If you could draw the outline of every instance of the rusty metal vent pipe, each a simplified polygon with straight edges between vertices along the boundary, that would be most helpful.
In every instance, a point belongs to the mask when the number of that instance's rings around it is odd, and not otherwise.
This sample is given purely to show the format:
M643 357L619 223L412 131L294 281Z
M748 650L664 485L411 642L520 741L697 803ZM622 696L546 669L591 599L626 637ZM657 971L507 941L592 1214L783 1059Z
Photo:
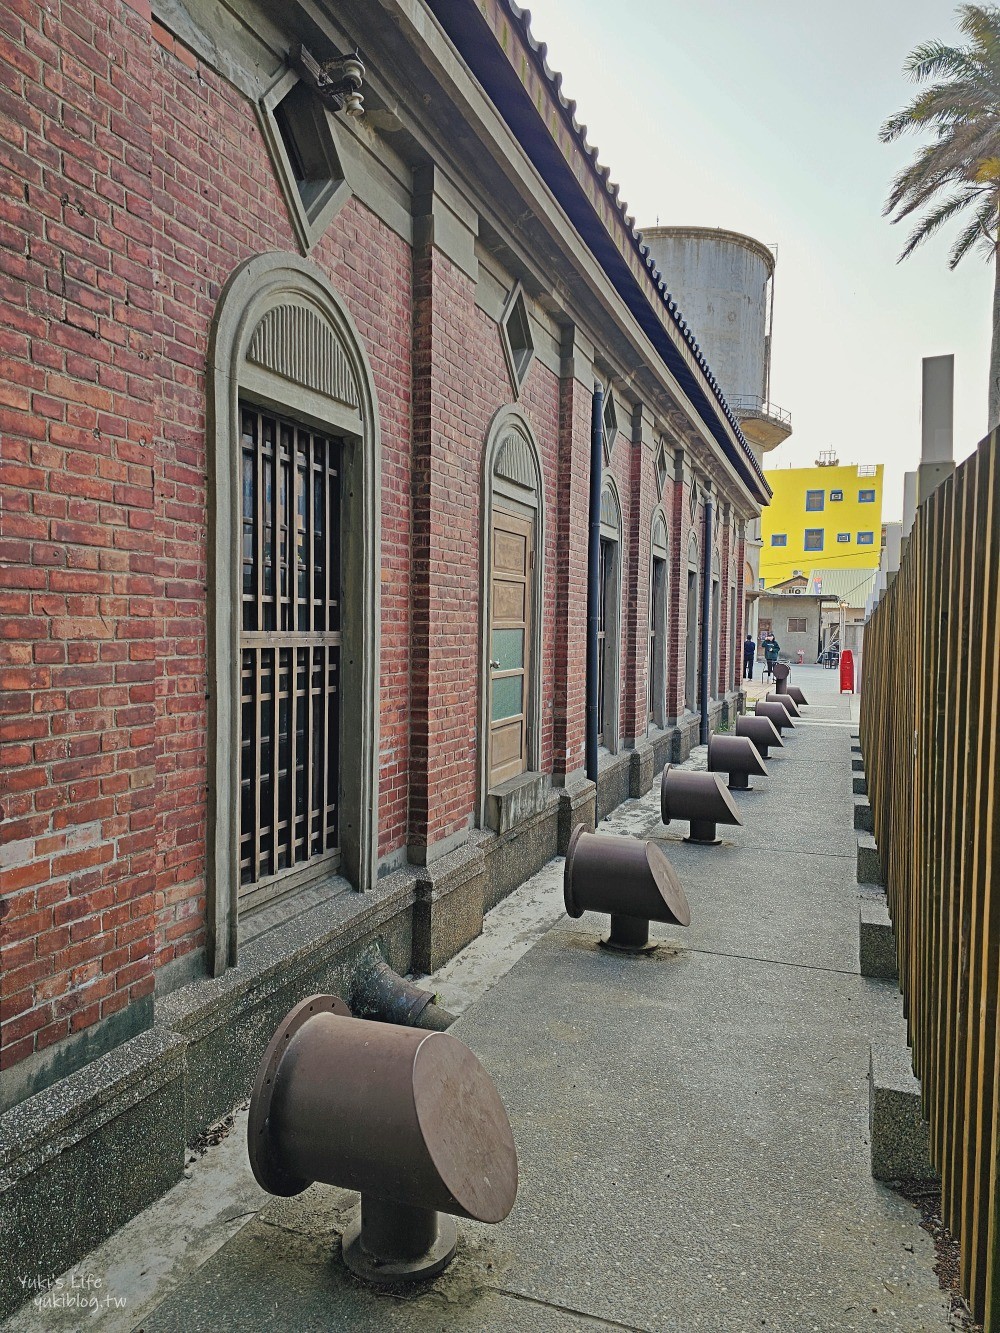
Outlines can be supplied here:
M513 1206L517 1189L517 1155L506 1112L494 1084L473 1053L454 1036L350 1017L349 1009L336 996L316 995L297 1004L280 1024L260 1063L251 1100L248 1133L249 1160L258 1183L270 1193L290 1197L318 1181L361 1192L360 1218L342 1239L345 1265L360 1278L379 1285L399 1285L436 1275L447 1265L458 1247L453 1215L494 1224L506 1218Z
M737 718L735 732L738 737L747 737L752 740L764 761L769 758L769 746L783 748L784 743L778 730L769 718L755 715L750 715Z
M794 728L794 724L787 710L783 704L775 702L758 701L755 707L755 716L769 718L779 731L783 732L785 728Z
M456 1017L435 1003L435 995L396 973L382 958L377 946L373 946L361 958L350 976L348 990L350 1012L359 1017L432 1030L446 1030Z
M772 671L773 680L779 689L783 688L788 679L791 669L787 663L779 661L774 663Z
M669 824L672 819L688 820L690 827L687 842L699 845L717 845L716 825L720 823L742 826L743 821L724 783L715 773L677 769L668 764L664 769L661 780L661 817L664 824Z
M808 706L808 701L800 687L786 684L784 692L791 697L796 704L800 706Z
M781 703L786 709L790 717L794 719L801 716L795 701L788 692L772 692L767 693L764 701Z
M708 768L710 772L727 772L729 776L729 790L751 790L749 775L767 776L767 770L761 755L749 737L736 735L728 736L715 735L709 740L708 753Z
M599 942L604 948L627 953L642 953L656 947L649 942L649 920L686 926L690 924L690 910L682 887L665 853L654 843L627 837L591 834L578 824L571 837L564 869L564 901L568 915L577 919L587 910L611 914L610 938Z

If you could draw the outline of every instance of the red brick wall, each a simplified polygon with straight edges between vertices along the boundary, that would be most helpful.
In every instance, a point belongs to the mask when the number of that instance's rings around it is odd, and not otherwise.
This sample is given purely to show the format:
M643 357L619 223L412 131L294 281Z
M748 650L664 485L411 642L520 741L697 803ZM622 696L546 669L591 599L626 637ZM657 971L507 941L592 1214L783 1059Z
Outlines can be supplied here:
M296 249L284 205L250 105L162 30L127 5L63 3L58 22L39 6L19 0L0 14L0 152L9 189L0 203L0 266L14 293L0 341L4 367L2 399L4 515L0 554L8 568L2 607L10 621L0 651L5 712L2 737L4 844L2 1059L7 1066L151 992L154 969L203 943L206 794L206 358L211 322L222 286L235 268L254 252ZM383 601L380 853L403 844L407 811L409 580L410 260L408 247L359 204L350 201L313 255L345 298L370 356L380 414L383 454Z
M590 447L592 392L589 386L573 378L560 381L558 462L554 521L549 522L556 535L555 561L545 582L554 586L554 595L553 772L564 777L583 768L585 759L586 684L583 666L586 656Z
M152 569L153 413L150 141L151 103L147 20L126 4L64 4L59 24L42 5L16 0L0 10L0 189L0 269L5 277L2 474L5 497L0 557L5 566L0 686L4 704L3 739L3 1021L0 1033L7 1065L117 1011L152 989L155 768Z
M515 399L497 324L476 306L474 282L439 250L429 249L415 260L414 369L414 579L410 844L428 847L469 827L477 801L479 750L481 539L481 495L484 453L492 417ZM560 380L535 359L521 388L518 406L530 424L541 458L545 513L545 548L535 552L547 572L556 568L560 401ZM552 766L556 599L555 581L547 575L543 578L540 746L542 770Z
M297 248L280 191L250 103L125 0L63 0L54 13L32 0L9 0L0 10L0 268L9 298L0 339L0 402L4 635L0 641L2 816L2 1060L8 1066L150 993L156 971L204 942L206 794L207 517L206 364L212 322L225 281L252 254ZM417 255L355 199L343 208L311 255L343 297L369 356L380 418L382 499L379 854L437 842L467 827L474 816L479 753L481 476L489 422L514 396L496 324L476 306L473 282L437 250ZM562 381L536 358L518 398L541 452L544 497L540 753L542 771L575 771L583 765L590 390L580 381ZM622 437L615 452L623 515L623 737L645 728L650 516L656 494L650 454ZM688 510L686 491L668 482L663 499L672 526L670 712L682 711Z

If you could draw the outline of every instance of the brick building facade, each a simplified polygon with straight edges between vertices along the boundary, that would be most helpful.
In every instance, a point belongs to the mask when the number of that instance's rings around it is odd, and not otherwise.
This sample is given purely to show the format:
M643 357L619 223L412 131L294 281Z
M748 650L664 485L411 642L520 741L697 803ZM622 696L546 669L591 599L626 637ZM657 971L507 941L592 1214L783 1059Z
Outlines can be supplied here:
M41 1264L58 1270L178 1177L185 1141L243 1097L267 1032L300 994L338 987L353 957L374 941L398 970L430 970L475 936L488 909L565 845L570 831L647 788L667 758L686 755L705 708L713 722L734 709L740 666L744 526L767 496L766 484L703 360L516 7L504 0L241 6L242 22L222 0L9 1L0 15L0 153L9 187L0 204L2 500L2 1015L4 1218L28 1247L44 1244L32 1217L41 1193L123 1142L116 1166L90 1181L101 1215L48 1236ZM595 381L606 393L601 769L596 785L583 777L591 414ZM363 119L333 112L315 89L315 65L358 49L366 64ZM709 699L700 698L700 593L711 579ZM157 1126L143 1156L136 1129ZM64 1108L55 1142L50 1098ZM706 503L713 553L705 569Z

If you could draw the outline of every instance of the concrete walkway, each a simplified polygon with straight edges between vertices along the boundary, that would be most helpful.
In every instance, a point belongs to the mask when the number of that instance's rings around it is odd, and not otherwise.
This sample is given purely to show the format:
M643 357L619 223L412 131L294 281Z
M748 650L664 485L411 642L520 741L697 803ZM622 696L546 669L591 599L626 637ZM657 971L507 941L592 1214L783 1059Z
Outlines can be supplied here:
M487 933L435 978L444 1003L466 1011L452 1030L474 1049L495 1078L508 1109L520 1156L521 1188L512 1216L495 1228L462 1222L460 1256L442 1277L415 1295L389 1296L360 1288L343 1270L336 1243L357 1196L318 1185L293 1200L273 1200L256 1189L245 1164L245 1121L168 1196L78 1267L128 1298L128 1310L72 1323L28 1311L8 1328L142 1328L147 1333L243 1330L567 1330L609 1327L648 1330L943 1330L952 1326L933 1269L933 1248L911 1205L870 1179L867 1132L867 1068L869 1039L902 1032L898 992L859 976L850 761L851 703L836 694L836 673L800 667L794 674L813 704L754 792L736 797L746 823L711 850L686 846L680 828L659 825L657 790L620 808L601 830L659 838L678 871L693 909L691 929L652 927L661 946L652 956L624 960L594 947L608 920L588 915L575 922L561 914L561 860L552 864L489 917Z

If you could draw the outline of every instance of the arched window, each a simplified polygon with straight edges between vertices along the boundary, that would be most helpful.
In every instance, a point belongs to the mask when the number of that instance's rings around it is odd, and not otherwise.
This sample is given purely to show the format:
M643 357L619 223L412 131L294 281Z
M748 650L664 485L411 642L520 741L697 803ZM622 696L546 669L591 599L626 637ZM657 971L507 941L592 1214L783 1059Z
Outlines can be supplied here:
M609 478L602 491L600 509L600 545L599 578L600 593L598 641L598 742L614 754L618 749L619 709L621 539L621 509L614 481Z
M347 309L318 269L294 255L258 255L235 271L220 300L212 333L209 445L214 486L211 512L209 914L212 966L217 973L236 960L238 914L319 878L339 874L360 890L375 881L378 739L379 509L375 498L380 455L378 417L368 361Z
M540 462L537 446L526 418L515 408L501 410L492 424L484 454L483 533L483 682L480 733L482 737L480 822L484 821L487 793L504 782L540 768L540 682L544 532L544 513Z
M668 646L667 640L668 628L667 612L668 600L668 543L666 522L662 511L656 510L653 516L651 538L650 602L650 624L648 665L649 677L649 702L648 713L650 722L661 728L666 725L666 669Z

